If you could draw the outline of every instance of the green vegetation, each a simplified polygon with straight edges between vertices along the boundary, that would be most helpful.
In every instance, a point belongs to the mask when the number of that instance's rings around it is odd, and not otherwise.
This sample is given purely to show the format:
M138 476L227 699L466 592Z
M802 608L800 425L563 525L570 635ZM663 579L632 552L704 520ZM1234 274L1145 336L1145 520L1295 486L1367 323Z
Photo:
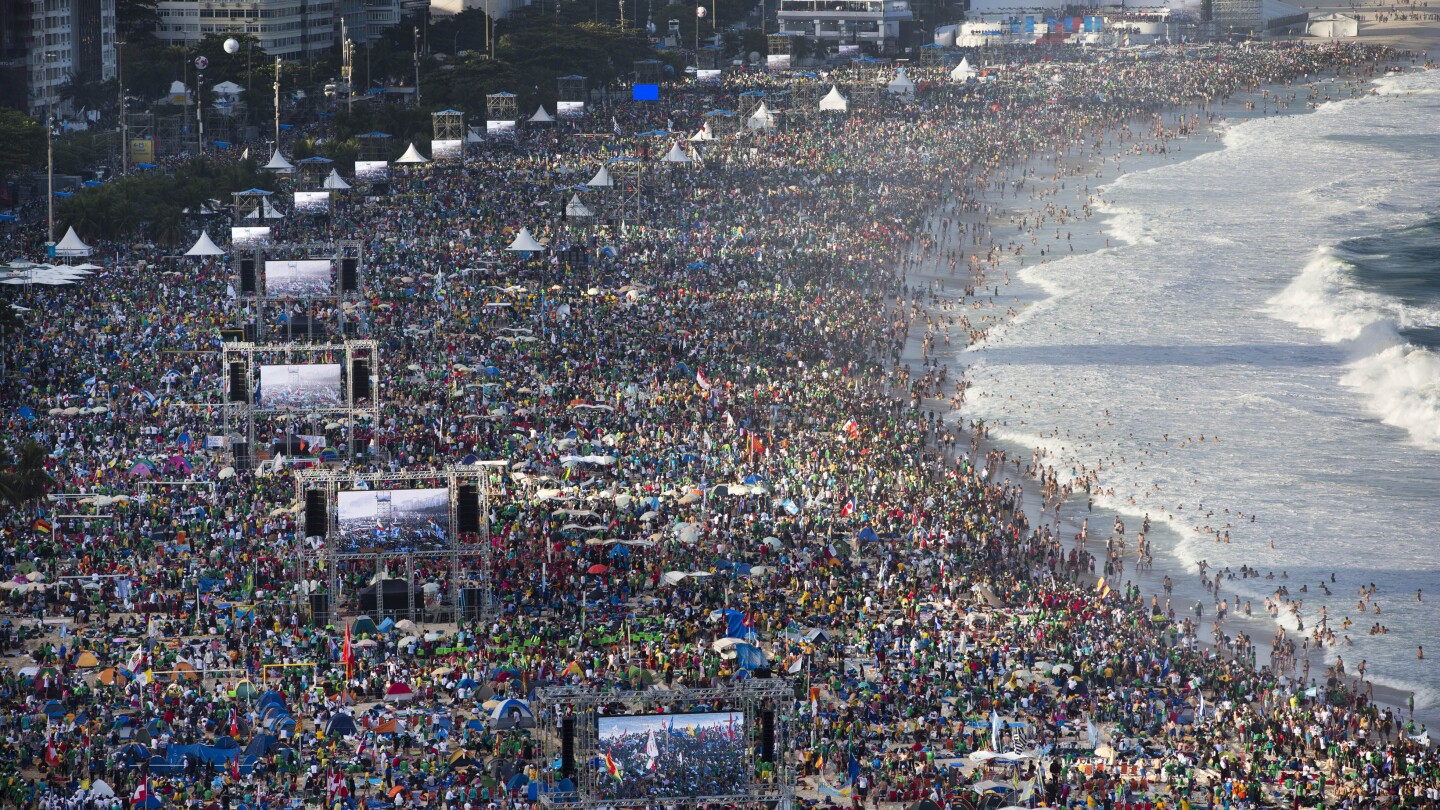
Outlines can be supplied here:
M232 192L253 187L273 189L273 179L258 170L253 159L231 164L208 160L195 160L170 175L141 173L117 179L100 187L82 191L57 206L57 232L70 225L88 238L113 239L139 237L141 230L158 244L179 245L187 240L183 217L183 209L200 207L206 200L218 199L225 203Z

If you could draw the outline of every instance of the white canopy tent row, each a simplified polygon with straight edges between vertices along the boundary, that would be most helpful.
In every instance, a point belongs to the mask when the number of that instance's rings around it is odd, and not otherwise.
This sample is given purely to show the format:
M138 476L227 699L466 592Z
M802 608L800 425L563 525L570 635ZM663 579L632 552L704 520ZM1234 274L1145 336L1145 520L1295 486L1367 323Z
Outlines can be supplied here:
M270 202L268 197L261 199L261 205L247 214L244 218L248 220L259 219L279 219L284 218L283 212L273 206Z

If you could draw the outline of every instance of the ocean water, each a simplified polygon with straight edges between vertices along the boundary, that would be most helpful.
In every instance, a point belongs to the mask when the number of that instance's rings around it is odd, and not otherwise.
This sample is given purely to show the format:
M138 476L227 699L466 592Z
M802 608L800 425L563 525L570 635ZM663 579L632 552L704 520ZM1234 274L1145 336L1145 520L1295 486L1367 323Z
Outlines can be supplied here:
M1263 645L1274 631L1262 602L1278 585L1288 586L1308 630L1326 606L1332 629L1352 643L1325 651L1330 660L1343 655L1350 673L1365 659L1372 682L1414 693L1423 717L1440 708L1440 642L1431 637L1440 619L1440 211L1440 72L1412 72L1376 81L1374 94L1290 116L1253 118L1227 127L1219 148L1185 147L1201 155L1098 180L1105 203L1101 225L1111 247L1021 270L1019 283L1035 296L1022 315L959 357L973 383L963 414L986 420L1001 443L1024 451L1043 446L1063 477L1097 467L1103 493L1094 508L1124 513L1132 538L1145 514L1153 519L1154 579L1177 573L1176 616L1196 602L1200 561L1216 568L1249 566L1276 577L1226 580L1222 596L1251 600L1256 622L1242 628ZM1357 609L1360 587L1374 583L1381 614ZM1108 518L1090 520L1091 536L1109 533ZM1073 523L1086 511L1082 499L1066 508ZM1377 621L1390 630L1382 636L1366 632ZM1434 640L1423 661L1416 648ZM1206 597L1206 639L1212 611ZM1280 617L1293 633L1296 618Z

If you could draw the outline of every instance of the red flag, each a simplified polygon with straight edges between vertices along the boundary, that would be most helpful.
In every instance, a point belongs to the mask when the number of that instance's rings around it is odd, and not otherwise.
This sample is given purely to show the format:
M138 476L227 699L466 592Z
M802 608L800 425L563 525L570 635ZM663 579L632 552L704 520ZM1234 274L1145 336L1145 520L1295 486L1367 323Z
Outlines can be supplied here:
M232 709L230 712L229 732L231 737L238 737L239 733L239 729L236 712Z
M237 756L232 761L232 766L231 775L234 781L239 782L242 777L240 769L240 756L237 752Z
M150 795L148 777L147 775L144 780L136 789L132 794L131 801L133 808L143 808L147 802Z
M854 499L850 498L842 507L840 513L840 517L847 517L854 512L856 507Z
M354 656L351 641L351 632L350 627L347 623L345 630L345 637L342 652L342 660L346 667L346 677L349 679L354 662Z

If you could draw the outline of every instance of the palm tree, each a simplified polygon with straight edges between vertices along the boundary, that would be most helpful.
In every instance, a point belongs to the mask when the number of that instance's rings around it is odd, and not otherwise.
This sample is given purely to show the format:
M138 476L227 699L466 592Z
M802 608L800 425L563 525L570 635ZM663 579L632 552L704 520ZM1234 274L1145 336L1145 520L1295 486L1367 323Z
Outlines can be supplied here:
M22 507L37 503L46 497L58 484L48 472L45 465L48 455L42 446L33 439L27 439L22 445L12 472L7 474L9 489L13 490L12 504Z
M0 502L19 509L23 504L14 485L14 472L10 469L13 465L13 457L8 446L0 446Z

